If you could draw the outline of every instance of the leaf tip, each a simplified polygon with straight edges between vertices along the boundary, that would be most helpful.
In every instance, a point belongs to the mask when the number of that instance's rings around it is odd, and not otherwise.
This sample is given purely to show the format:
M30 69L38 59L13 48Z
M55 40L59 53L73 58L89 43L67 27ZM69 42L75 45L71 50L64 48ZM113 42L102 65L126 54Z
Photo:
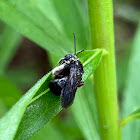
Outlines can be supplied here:
M109 55L109 52L105 49L103 49L103 56Z

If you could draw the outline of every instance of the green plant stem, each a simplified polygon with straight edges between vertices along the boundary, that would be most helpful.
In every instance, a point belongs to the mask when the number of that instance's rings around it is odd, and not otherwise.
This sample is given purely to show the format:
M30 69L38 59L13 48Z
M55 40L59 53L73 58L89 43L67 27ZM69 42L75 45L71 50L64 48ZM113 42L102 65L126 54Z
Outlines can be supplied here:
M116 91L116 76L115 67L114 46L114 39L113 22L113 18L112 1L110 0L88 0L89 12L90 23L91 31L92 48L96 49L97 48L102 48L107 50L109 54L103 57L103 58L100 64L95 73L95 87L96 101L97 105L99 122L100 126L100 131L102 140L117 140L121 139L120 136L119 126L118 107Z

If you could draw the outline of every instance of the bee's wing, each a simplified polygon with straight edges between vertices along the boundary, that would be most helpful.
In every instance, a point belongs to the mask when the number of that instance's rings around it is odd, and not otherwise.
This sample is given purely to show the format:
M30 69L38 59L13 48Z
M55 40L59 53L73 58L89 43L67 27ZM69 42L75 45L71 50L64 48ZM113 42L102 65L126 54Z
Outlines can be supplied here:
M60 98L62 107L66 108L70 106L72 104L75 97L75 95L77 88L77 80L76 69L77 68L73 67L71 68L70 69L70 73L68 79L67 79L65 87L61 90L61 94Z

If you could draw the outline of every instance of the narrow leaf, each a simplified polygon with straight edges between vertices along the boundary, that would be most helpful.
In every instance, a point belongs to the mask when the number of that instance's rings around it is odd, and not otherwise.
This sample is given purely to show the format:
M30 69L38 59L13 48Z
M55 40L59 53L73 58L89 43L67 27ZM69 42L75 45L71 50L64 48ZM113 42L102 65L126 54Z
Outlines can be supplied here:
M60 130L58 130L54 127L52 123L48 123L45 127L40 130L42 131L39 131L36 135L31 138L31 140L45 140L45 139L49 140L53 140L57 138L57 140L65 140L63 135L65 134L62 134L58 131Z
M0 105L1 103L0 108L1 106L0 112L4 112L3 113L0 113L0 117L1 117L5 114L2 114L4 113L12 107L12 105L16 103L18 101L22 94L21 93L8 79L3 76L0 76Z
M73 36L72 34L74 31L77 36L78 40L78 46L82 46L82 48L88 47L87 46L87 40L88 34L83 34L83 32L88 31L88 24L82 21L86 21L88 20L83 20L83 17L84 13L82 12L82 8L78 8L81 6L74 0L70 1L60 0L59 2L55 0L50 1L48 0L37 0L31 1L33 0L27 1L23 0L13 1L9 0L5 1L6 0L0 0L0 19L17 30L19 32L30 39L34 41L42 47L47 50L53 54L58 56L61 57L65 54L72 52L73 52L73 40ZM63 8L61 3L65 3L65 8L64 6ZM81 24L78 23L80 22Z
M96 109L95 100L93 92L92 83L88 80L85 84L83 88L77 92L75 102L71 108L74 115L76 121L79 126L79 127L83 133L86 139L91 140L96 139L94 140L98 140L100 139L99 136L97 124L97 120ZM84 66L84 70L85 72L83 76L83 80L86 80L88 77L87 73L93 74L93 73L97 67L102 57L103 53L103 51L99 49L95 49L97 50L89 51L85 51L78 55L79 58L82 54L83 55L85 56L80 59Z
M76 95L75 102L71 108L72 111L75 119L85 138L86 139L91 140L95 139L96 140L100 140L98 131L97 118L97 113L94 95L92 84L88 79L87 81L82 89L78 90L78 91Z
M7 140L15 137L15 139L28 139L47 123L61 110L60 101L59 97L54 95L49 91L48 86L49 83L47 79L50 79L51 72L45 76L39 81L38 80L37 84L26 93L13 107L0 121L0 137ZM78 57L82 62L84 64L84 68L85 72L83 76L83 80L85 81L93 72L98 65L101 59L103 52L103 51L98 49L98 50L85 51L78 55ZM86 68L90 66L92 68ZM94 64L95 65L97 66L95 68Z
M84 67L84 74L82 78L84 81L88 79L86 78L89 78L89 75L93 74L93 73L99 64L99 63L101 60L102 56L104 53L105 52L101 49L97 49L93 50L86 50L79 54L78 57L82 63Z
M123 97L124 97L123 103L122 106L122 116L123 118L128 115L133 111L137 109L140 105L140 98L139 94L140 88L139 84L140 82L139 74L140 68L140 46L139 48L140 44L140 23L139 25L136 34L131 52L131 55L129 63L127 78L127 81ZM140 136L140 121L138 120L131 122L125 127L124 126L123 135L123 139L130 140L134 139L135 140L139 140Z
M12 108L0 121L0 137L1 139L5 139L10 140L8 139L13 139L18 127L22 117L26 109L26 108L30 102L33 97L42 86L42 85L46 79L47 79L50 74L50 73L45 76L32 88L16 103Z
M138 109L131 114L124 118L121 123L121 128L122 128L129 122L136 119L140 119L140 108Z
M16 32L10 27L7 26L3 34L2 35L0 47L0 73L4 73L9 63L13 57L15 53L19 43L21 42L21 38L20 34Z

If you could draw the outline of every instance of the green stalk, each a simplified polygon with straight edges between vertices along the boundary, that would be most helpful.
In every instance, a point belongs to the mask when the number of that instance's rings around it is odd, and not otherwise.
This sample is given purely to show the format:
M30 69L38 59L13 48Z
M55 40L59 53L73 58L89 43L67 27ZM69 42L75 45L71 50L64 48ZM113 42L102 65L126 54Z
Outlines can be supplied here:
M113 14L112 1L110 0L88 0L89 13L91 32L92 48L96 49L97 48L101 48L106 49L109 53L108 55L104 56L100 64L95 73L95 86L94 88L95 90L97 107L98 111L98 115L100 127L100 131L102 140L120 140L119 122L118 111L118 107L116 89L116 77L115 66L114 45L114 40L113 19Z

